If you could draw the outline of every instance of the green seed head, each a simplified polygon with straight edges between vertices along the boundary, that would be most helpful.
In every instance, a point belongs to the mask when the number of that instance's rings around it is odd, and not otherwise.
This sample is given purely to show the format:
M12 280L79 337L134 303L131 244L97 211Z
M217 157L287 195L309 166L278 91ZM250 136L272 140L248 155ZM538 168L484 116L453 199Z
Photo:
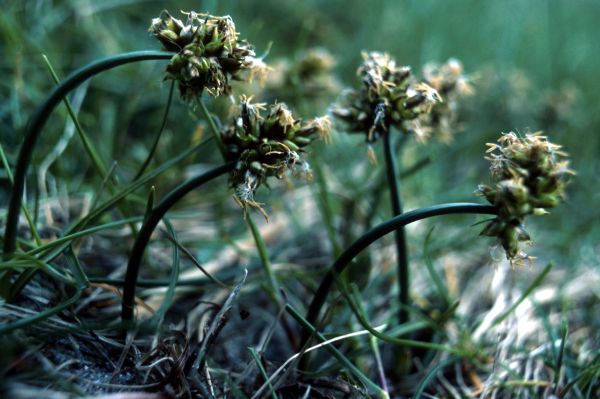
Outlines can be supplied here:
M309 48L296 54L294 58L277 61L273 63L273 71L270 75L264 89L261 93L261 98L272 98L293 103L301 99L305 101L309 98L313 109L324 108L328 106L332 98L340 92L340 84L332 70L336 64L334 56L324 48Z
M434 138L442 142L447 143L451 142L456 131L460 130L460 125L458 115L462 98L471 95L473 91L469 78L463 72L463 68L462 63L458 60L453 58L442 64L432 63L427 64L423 67L422 76L423 81L436 90L444 98L444 102L438 102L434 104L430 112L421 116L420 119L421 124L428 127L428 133Z
M435 89L425 83L416 82L412 76L410 68L406 66L397 66L395 60L385 53L373 52L363 54L363 63L358 69L357 73L361 80L362 84L361 88L347 90L343 93L340 102L333 108L333 115L347 124L347 130L351 132L367 133L367 142L373 142L388 131L391 126L419 135L422 131L416 123L408 123L416 119L421 115L429 113L435 104L442 101L441 97Z
M529 258L520 248L520 242L530 242L530 237L523 227L525 217L529 215L542 215L548 213L546 209L558 205L564 197L565 175L574 173L568 169L568 161L564 159L567 155L560 151L560 146L553 144L539 133L529 134L523 137L511 132L502 136L497 143L488 144L487 158L490 162L491 185L480 185L477 193L485 198L498 209L498 216L487 225L482 232L483 235L498 237L511 262L521 263Z
M222 139L227 151L227 159L238 160L237 166L230 176L230 184L233 188L235 197L245 210L249 206L264 212L258 203L254 201L254 195L259 186L266 183L269 177L284 179L290 176L311 179L310 167L302 157L305 147L313 142L317 137L328 137L331 124L326 116L306 122L295 118L285 104L277 103L269 105L258 103L252 103L250 98L242 96L240 100L239 110L230 125L222 130Z
M252 46L244 40L240 40L233 21L230 16L219 17L207 14L201 14L193 12L183 13L186 17L185 22L171 16L167 11L163 11L159 17L152 20L149 30L163 45L166 50L176 52L167 68L166 79L177 80L182 98L188 101L196 100L205 89L210 95L215 96L230 92L229 79L256 78L263 79L269 68L259 59L255 57L255 53Z

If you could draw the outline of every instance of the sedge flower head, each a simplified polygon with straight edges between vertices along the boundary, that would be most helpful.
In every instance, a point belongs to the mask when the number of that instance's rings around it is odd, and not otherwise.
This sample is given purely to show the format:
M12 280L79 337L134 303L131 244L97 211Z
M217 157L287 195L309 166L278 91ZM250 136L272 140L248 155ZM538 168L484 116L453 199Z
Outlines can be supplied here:
M497 143L489 143L486 159L490 161L491 185L479 185L477 193L485 198L499 210L497 217L489 221L481 233L483 235L497 237L511 263L521 264L531 258L521 249L520 242L532 242L524 226L525 217L529 215L542 215L548 213L547 209L554 207L563 200L566 182L565 176L574 173L568 168L569 162L565 159L566 154L560 150L560 146L552 143L540 133L528 134L523 137L511 132L501 136Z
M260 82L269 69L262 61L256 57L253 47L246 41L239 38L239 34L231 17L227 16L216 16L193 12L183 12L185 17L183 21L170 15L167 11L163 11L159 17L153 19L149 31L153 35L161 42L165 50L176 53L172 58L166 69L166 79L177 81L181 95L186 101L196 100L205 90L212 96L230 93L231 88L229 83L231 79L239 80L257 78Z
M428 63L423 68L422 77L425 82L432 87L444 98L444 102L439 102L434 105L429 113L425 114L420 117L422 124L428 126L430 135L442 142L447 143L451 142L455 133L461 129L461 125L459 122L459 115L461 100L465 97L473 94L473 89L469 77L463 73L463 66L461 62L455 58L451 58L447 62L442 64L434 63Z
M305 122L295 117L284 103L276 103L269 105L261 103L252 103L251 99L243 96L240 99L239 109L232 122L222 130L221 136L227 152L226 157L231 160L238 160L237 166L230 175L229 182L234 191L234 197L245 211L249 208L257 209L267 217L260 203L256 202L254 198L256 191L261 185L266 184L269 177L284 179L292 176L310 180L312 176L308 162L303 157L306 148L317 138L327 136L326 130L331 129L326 116Z
M424 82L417 82L411 74L411 69L406 66L398 66L393 58L388 53L371 52L362 54L363 62L356 72L362 83L360 89L349 89L343 92L341 98L332 111L334 116L345 123L349 132L365 133L368 144L376 141L382 134L386 134L392 126L409 133L414 132L410 128L415 125L409 122L416 119L421 115L429 113L434 105L442 100L437 90Z

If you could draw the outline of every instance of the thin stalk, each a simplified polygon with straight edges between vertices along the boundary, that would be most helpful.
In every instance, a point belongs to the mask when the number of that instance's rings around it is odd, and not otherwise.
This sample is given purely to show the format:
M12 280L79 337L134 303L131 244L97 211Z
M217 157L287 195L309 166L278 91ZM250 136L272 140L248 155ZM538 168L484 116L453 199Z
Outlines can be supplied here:
M31 217L24 203L23 205L22 203L21 208L25 217L27 221L32 235L37 246L42 245L41 239L39 235L35 226L35 220ZM2 165L5 170L10 183L14 185L14 178L4 151L2 146L0 143L0 158ZM37 211L33 214L36 215Z
M223 143L218 129L215 123L213 118L202 99L200 99L199 102L200 108L203 114L203 116L207 122L219 149L220 152L225 160L227 154L226 149Z
M327 183L320 160L318 160L312 164L313 171L318 188L318 200L320 204L320 209L328 236L332 246L333 256L338 257L341 253L341 249L335 229L334 221L334 217L330 201Z
M242 287L246 281L249 272L245 269L243 278L241 280L233 289L214 317L208 329L204 335L202 342L198 350L198 354L192 366L197 373L203 370L206 364L207 356L215 340L228 320L232 308L233 302L238 296Z
M567 336L568 332L568 324L565 322L563 322L562 331L561 342L555 369L555 375L553 383L554 387L554 393L557 394L559 390L559 384L561 376L561 369L563 365L563 360L566 341Z
M124 225L141 221L144 217L138 216L99 225L70 234L63 236L38 247L36 247L23 254L25 256L33 256L49 250L66 243L69 243L74 240L104 230L120 227ZM17 259L22 255L20 253L14 257ZM44 259L42 255L41 259Z
M63 102L79 136L84 148L91 160L98 174L104 179L107 177L107 169L88 136L83 129L69 100L65 95L63 98ZM60 85L60 80L53 67L46 55L42 55L43 59L54 82L57 86Z
M380 379L382 388L384 391L389 393L389 391L386 380L385 372L379 347L378 339L375 336L371 335L369 337L369 344L373 353L375 359L375 363L377 367L377 371Z
M154 316L154 320L156 320L156 333L159 334L163 323L165 315L172 303L174 297L180 270L180 256L176 232L168 219L164 217L164 222L170 236L173 246L172 262L170 280L166 291L164 294L163 301L160 307Z
M167 103L163 116L162 120L161 125L146 159L140 168L133 180L135 181L141 177L150 163L155 153L158 146L159 141L166 126L167 121L172 101L175 84L175 81L173 80L170 87L169 92Z
M473 203L448 203L414 210L395 217L385 222L378 225L366 233L357 240L340 255L329 269L327 273L323 278L319 286L309 307L306 319L310 324L315 325L328 294L330 292L336 277L341 274L354 258L370 245L382 237L394 231L411 223L428 218L437 216L453 214L497 214L496 208L492 206ZM305 335L301 341L301 346L305 344L309 336Z
M441 276L436 271L432 260L430 254L429 246L434 232L434 228L431 228L427 234L424 242L423 249L423 253L424 263L426 267L431 280L436 288L437 292L444 301L446 307L450 307L452 303L452 299L449 294L448 289L444 284Z
M410 302L409 294L410 284L408 257L404 226L395 230L395 240L397 259L397 275L399 286L399 301L398 320L399 324L403 324L409 320L409 313L408 309ZM384 135L384 149L386 165L386 171L393 216L397 216L403 213L401 200L399 192L399 180L396 175L396 160L389 132Z
M191 191L201 186L205 183L231 171L235 166L237 162L230 162L191 179L181 184L173 190L148 213L136 239L133 246L129 260L126 272L121 315L125 325L129 324L134 318L134 302L137 280L142 259L145 250L150 240L151 235L160 221L171 208L181 199Z
M193 287L197 288L207 286L210 284L215 284L214 281L207 277L197 277L199 278L181 279L176 282L177 287ZM154 280L138 279L137 283L137 287L148 288L158 288L167 287L171 281L170 279L158 279ZM118 279L103 277L90 277L90 282L96 284L109 284L117 287L121 287L125 285L125 281L122 279ZM234 276L233 272L223 273L222 278L230 278Z
M273 272L266 245L261 235L251 214L247 214L246 221L252 233L263 268L264 273L267 278L267 290L270 297L276 301L278 305L281 305L279 294L279 285L275 275Z
M354 284L348 289L344 288L342 293L361 325L375 337L381 340L403 348L408 347L415 347L446 352L449 353L462 356L466 355L465 351L459 347L428 342L419 341L408 339L397 338L391 335L382 333L372 326L367 318L367 314L361 303L358 290ZM414 323L406 323L405 326Z
M263 364L262 363L255 349L249 346L249 350L253 359L257 365L257 367L259 370L262 376L265 380L268 386L269 390L270 393L273 399L278 399L278 397L270 381L270 379Z
M10 196L4 237L3 254L4 259L9 259L16 249L17 231L19 217L23 196L27 172L31 161L33 151L41 134L43 128L52 112L67 94L89 78L102 72L124 64L147 60L170 59L174 53L159 51L138 51L113 56L95 61L75 71L53 89L44 102L36 111L29 122L23 135L24 139L18 155L14 177L14 183ZM7 278L6 274L3 279Z
M422 397L425 390L429 384L436 376L439 372L449 365L460 360L456 357L452 356L442 361L430 369L423 379L421 381L417 387L414 392L413 397L418 398Z
M512 305L503 313L493 320L489 327L490 328L495 327L507 318L542 282L546 276L550 271L554 265L552 263L548 263L544 269L534 280L523 293L516 302Z

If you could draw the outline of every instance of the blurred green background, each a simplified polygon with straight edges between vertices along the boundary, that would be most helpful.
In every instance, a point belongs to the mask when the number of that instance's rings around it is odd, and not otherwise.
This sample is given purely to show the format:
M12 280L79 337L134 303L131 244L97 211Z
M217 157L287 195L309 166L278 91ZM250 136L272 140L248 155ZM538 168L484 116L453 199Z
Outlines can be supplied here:
M595 160L600 152L600 87L597 76L600 69L600 0L511 0L491 2L478 0L360 1L337 0L185 1L93 0L0 0L0 138L11 162L15 159L23 125L53 85L40 54L46 54L61 77L95 58L122 52L161 47L146 31L152 18L166 8L176 16L179 9L232 15L241 36L254 44L259 55L273 43L266 63L282 58L290 58L303 49L315 46L327 48L337 59L335 71L344 86L357 85L355 74L362 50L389 51L400 64L411 65L416 73L429 61L443 62L451 57L459 58L472 78L477 93L467 101L464 111L465 128L450 145L409 143L404 160L407 164L429 154L434 161L415 178L403 182L407 209L443 202L481 200L472 195L479 182L487 182L487 163L482 158L486 142L495 141L501 132L516 131L524 133L543 129L553 142L563 144L577 173L569 187L567 202L544 219L533 222L530 229L537 242L533 254L568 268L576 265L597 266L600 258L600 189L600 168ZM123 171L140 164L159 124L169 88L162 80L163 63L147 62L119 68L94 79L80 94L86 96L80 112L81 122L100 148L105 160L117 160ZM78 193L98 186L75 138L49 172L56 181L55 192ZM336 162L329 162L328 172L341 187L360 187L349 166L366 158L362 137L337 134L333 145L321 154ZM165 161L189 146L197 121L177 98L170 116L166 134L156 161ZM38 165L62 136L67 115L62 108L51 119L34 156ZM9 187L5 171L0 171L0 205L5 206ZM306 113L312 116L323 114L326 110L307 108ZM182 171L174 171L165 177L179 181Z

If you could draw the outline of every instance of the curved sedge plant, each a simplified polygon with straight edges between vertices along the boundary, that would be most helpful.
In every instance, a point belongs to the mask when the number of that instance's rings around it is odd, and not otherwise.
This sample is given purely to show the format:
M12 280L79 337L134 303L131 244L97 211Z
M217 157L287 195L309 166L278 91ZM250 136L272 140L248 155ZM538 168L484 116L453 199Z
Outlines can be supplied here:
M267 67L254 57L254 53L248 43L239 39L231 18L193 13L184 13L188 19L184 22L164 11L159 18L153 19L150 31L168 50L181 49L167 67L166 78L177 82L182 98L187 101L199 104L216 142L227 164L183 184L171 192L155 207L149 212L134 244L129 261L125 280L122 309L122 320L127 323L134 319L134 309L135 289L143 254L153 231L161 219L174 204L189 192L204 183L225 173L229 173L229 182L234 191L234 197L243 210L257 246L267 281L267 292L279 303L278 283L271 269L265 245L251 216L246 215L247 208L259 210L268 219L267 214L254 199L255 192L269 177L286 178L288 174L305 177L309 177L310 169L300 155L305 147L313 141L315 136L325 134L330 124L325 117L306 122L294 118L290 110L282 103L272 104L267 108L266 104L253 104L244 95L240 98L239 112L228 126L220 132L201 97L204 91L213 96L230 92L229 79L247 70L251 75L265 72Z
M166 214L176 203L193 190L212 180L221 176L231 171L237 163L234 161L215 168L199 176L190 179L173 190L151 210L147 214L143 224L134 243L130 256L127 268L124 285L121 316L124 322L128 322L134 319L134 302L136 285L142 258L151 236L157 225Z
M237 79L242 71L250 71L251 77L266 72L267 68L260 60L253 57L254 53L248 43L238 39L234 24L229 17L216 17L192 12L188 14L187 26L164 11L161 17L154 19L149 30L163 43L166 51L137 51L112 56L92 62L69 75L66 79L56 86L32 117L26 128L15 168L14 182L9 201L3 248L3 258L7 260L16 249L18 219L25 185L26 174L30 164L33 151L44 126L52 112L71 91L88 79L100 73L121 65L147 60L158 60L163 59L171 61L167 69L167 78L178 82L183 99L191 99L205 88L210 93L214 95L229 92L229 75ZM176 72L181 70L188 71L182 75ZM217 52L222 55L216 57Z
M462 73L462 64L453 58L443 65L426 64L421 81L413 76L410 67L397 65L395 60L387 53L373 52L363 52L363 62L357 72L362 84L360 88L347 90L333 110L333 115L345 123L349 132L366 134L369 157L375 162L375 154L370 145L382 137L384 150L386 174L393 217L402 214L403 210L400 192L400 180L397 174L397 164L396 155L391 134L393 129L412 135L423 141L432 136L446 142L450 140L452 131L457 128L457 99L471 91L468 81ZM410 278L409 261L404 228L399 228L395 234L400 309L397 317L400 324L408 321Z
M9 259L16 249L17 235L17 228L27 172L35 146L52 111L65 98L67 94L89 78L120 65L146 60L161 59L172 60L167 68L167 78L178 82L183 99L189 100L206 89L210 94L217 95L229 90L228 80L230 75L238 78L237 74L244 70L250 70L253 75L258 71L266 71L266 66L253 57L254 53L249 45L244 41L238 40L233 23L229 17L214 17L202 14L188 13L187 26L164 11L161 17L153 20L149 31L160 39L167 51L138 51L113 56L93 62L72 73L51 92L45 101L38 109L27 126L16 164L13 187L10 197L3 246L3 259ZM10 297L10 283L13 272L7 272L1 277L0 285L3 297ZM179 74L175 71L187 70L190 74Z
M370 145L383 136L387 178L393 215L399 215L403 213L398 180L396 173L396 160L389 130L394 128L404 131L410 130L417 135L424 136L423 130L418 122L421 115L429 113L435 104L442 101L437 91L426 83L417 81L412 77L410 68L406 66L398 66L393 58L385 53L374 52L368 53L363 54L363 62L357 72L362 84L360 89L346 91L344 95L333 111L334 116L346 123L348 131L366 134L370 157L375 163L375 155ZM408 320L409 289L410 285L407 248L404 229L400 228L395 232L400 307L398 318L400 325Z
M389 233L416 221L436 216L451 214L492 214L494 218L488 221L480 235L497 237L511 264L519 264L531 258L520 249L520 242L530 242L530 236L525 232L524 220L527 215L543 215L548 213L547 209L558 205L564 197L565 175L574 173L568 168L569 164L559 146L550 142L547 138L539 133L529 134L521 137L512 132L501 136L497 143L490 143L487 158L491 163L490 170L492 185L480 185L476 193L486 198L491 205L467 203L453 203L418 209L405 213L377 226L362 236L337 258L321 282L310 305L306 318L309 323L315 324L336 276L340 274L358 254L378 239Z

